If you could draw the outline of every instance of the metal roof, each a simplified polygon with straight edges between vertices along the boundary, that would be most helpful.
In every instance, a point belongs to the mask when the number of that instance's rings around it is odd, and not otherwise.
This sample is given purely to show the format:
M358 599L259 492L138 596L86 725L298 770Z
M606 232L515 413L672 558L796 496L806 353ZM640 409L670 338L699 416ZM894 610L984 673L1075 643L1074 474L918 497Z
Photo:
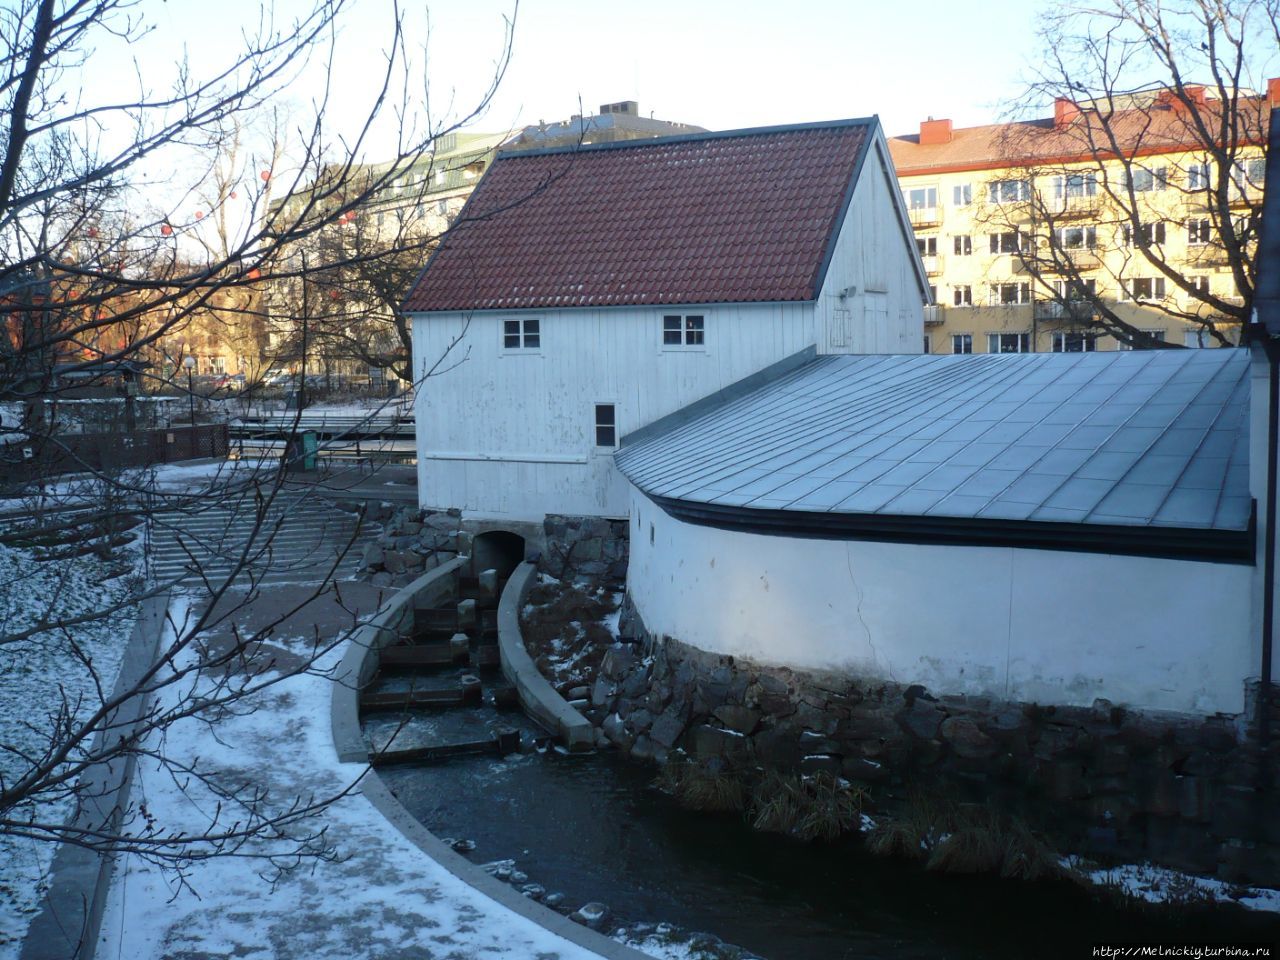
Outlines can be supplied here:
M877 132L875 118L628 141L498 155L404 301L408 312L815 300L865 154Z
M1248 486L1248 351L1232 349L944 356L827 356L670 431L623 447L616 464L635 485L655 499L755 511L839 515L845 514L1241 531L1250 529L1251 503Z

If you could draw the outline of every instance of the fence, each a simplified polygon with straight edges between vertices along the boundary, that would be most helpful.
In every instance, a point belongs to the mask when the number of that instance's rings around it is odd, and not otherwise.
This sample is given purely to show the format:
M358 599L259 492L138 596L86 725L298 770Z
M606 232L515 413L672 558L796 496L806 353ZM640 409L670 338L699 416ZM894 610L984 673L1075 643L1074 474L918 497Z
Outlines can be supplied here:
M111 471L200 458L225 458L229 450L229 437L227 424L210 424L123 433L80 434L61 434L0 446L0 487L68 473Z

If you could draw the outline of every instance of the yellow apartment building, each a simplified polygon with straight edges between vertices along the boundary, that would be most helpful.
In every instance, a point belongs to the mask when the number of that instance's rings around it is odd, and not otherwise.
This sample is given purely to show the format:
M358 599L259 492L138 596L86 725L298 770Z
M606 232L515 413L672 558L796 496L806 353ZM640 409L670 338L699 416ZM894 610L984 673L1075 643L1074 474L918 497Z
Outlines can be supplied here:
M1228 249L1254 249L1261 215L1266 117L1271 107L1280 106L1280 80L1271 80L1265 96L1241 90L1226 111L1212 88L1143 91L1109 103L1057 100L1053 118L959 129L946 119L923 121L917 134L889 138L889 144L920 252L931 280L934 304L926 307L924 350L931 353L1084 351L1126 349L1162 342L1184 346L1222 346L1238 342L1244 303ZM1227 148L1204 133L1226 114L1239 119L1238 133Z

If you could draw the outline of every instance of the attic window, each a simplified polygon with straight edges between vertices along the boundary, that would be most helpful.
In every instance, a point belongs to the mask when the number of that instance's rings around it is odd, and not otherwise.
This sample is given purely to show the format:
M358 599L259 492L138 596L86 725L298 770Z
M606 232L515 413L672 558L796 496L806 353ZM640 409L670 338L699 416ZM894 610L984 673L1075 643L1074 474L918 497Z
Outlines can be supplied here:
M703 315L664 315L663 320L663 347L705 346L705 323Z
M508 351L521 350L536 350L540 348L540 322L538 317L520 319L508 319L503 321L503 348Z

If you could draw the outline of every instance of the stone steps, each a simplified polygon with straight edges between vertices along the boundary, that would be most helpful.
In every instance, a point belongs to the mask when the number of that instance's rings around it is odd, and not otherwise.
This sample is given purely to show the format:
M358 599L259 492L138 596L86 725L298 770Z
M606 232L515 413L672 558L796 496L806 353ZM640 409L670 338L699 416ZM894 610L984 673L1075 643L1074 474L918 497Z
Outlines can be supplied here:
M225 579L244 557L244 565L236 577L261 583L316 582L328 577L351 580L360 571L364 549L380 535L380 525L361 521L358 515L342 511L326 500L307 496L280 496L260 515L253 503L219 504L189 514L167 513L153 519L150 556L152 575L157 582L199 583L204 579Z

